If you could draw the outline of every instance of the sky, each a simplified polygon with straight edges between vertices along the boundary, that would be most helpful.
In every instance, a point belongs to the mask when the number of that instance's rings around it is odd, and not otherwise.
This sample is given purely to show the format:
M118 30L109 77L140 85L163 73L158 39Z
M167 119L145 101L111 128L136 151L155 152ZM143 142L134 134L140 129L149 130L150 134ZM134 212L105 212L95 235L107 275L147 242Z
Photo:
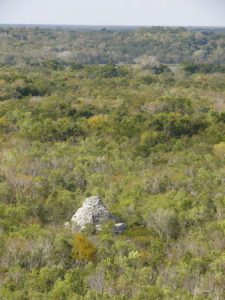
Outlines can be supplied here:
M54 24L77 25L116 25L161 26L165 25L170 26L225 26L225 0L0 0L0 24Z

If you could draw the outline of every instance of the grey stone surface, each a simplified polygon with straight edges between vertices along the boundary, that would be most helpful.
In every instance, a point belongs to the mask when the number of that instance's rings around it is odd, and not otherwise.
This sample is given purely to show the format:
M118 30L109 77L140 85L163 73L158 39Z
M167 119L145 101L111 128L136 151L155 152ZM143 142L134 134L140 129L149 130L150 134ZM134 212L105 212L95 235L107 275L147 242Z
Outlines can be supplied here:
M74 215L71 220L72 228L74 230L81 230L85 229L88 224L90 224L94 225L96 229L97 229L101 228L100 224L103 224L111 220L115 220L114 216L109 212L102 202L99 196L91 196L93 197L86 198L84 202L82 207L78 209L76 213Z
M125 230L127 226L126 225L125 223L116 223L114 226L114 232L118 234L122 234Z

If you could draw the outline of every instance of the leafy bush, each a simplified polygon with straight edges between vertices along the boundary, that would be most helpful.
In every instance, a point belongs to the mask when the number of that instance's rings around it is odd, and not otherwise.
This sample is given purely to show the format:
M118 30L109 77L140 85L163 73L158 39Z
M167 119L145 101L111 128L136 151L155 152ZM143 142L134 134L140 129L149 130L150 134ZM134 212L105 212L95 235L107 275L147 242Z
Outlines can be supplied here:
M92 242L90 242L86 236L81 233L77 233L74 237L73 247L73 254L75 259L85 260L86 261L94 261L96 256L97 249Z

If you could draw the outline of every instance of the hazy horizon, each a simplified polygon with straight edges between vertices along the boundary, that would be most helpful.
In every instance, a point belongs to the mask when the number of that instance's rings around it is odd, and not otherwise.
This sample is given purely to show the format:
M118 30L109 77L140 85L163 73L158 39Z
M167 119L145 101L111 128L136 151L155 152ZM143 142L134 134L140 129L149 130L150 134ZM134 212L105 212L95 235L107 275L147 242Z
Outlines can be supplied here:
M82 2L74 0L38 0L20 0L19 4L17 0L0 0L0 24L25 25L88 26L173 26L196 27L225 27L225 0L173 0L169 1L163 0L107 0L83 0Z
M52 27L76 27L87 28L91 27L106 28L117 28L115 27L122 28L141 28L162 27L177 28L175 27L192 28L225 28L225 25L219 26L221 25L200 25L196 26L192 25L143 25L137 25L131 24L125 25L115 24L117 25L101 24L94 25L90 24L74 24L54 23L49 23L51 24L45 23L0 23L0 26L26 26L30 27L29 26Z

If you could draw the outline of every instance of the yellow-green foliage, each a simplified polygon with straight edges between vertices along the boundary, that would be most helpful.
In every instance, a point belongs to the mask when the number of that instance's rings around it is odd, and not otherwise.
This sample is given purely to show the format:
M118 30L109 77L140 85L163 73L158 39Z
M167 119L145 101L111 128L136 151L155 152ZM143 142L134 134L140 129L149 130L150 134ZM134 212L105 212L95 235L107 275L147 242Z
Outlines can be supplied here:
M222 160L224 160L225 158L225 142L221 142L221 143L214 145L213 149L216 156L217 156Z
M83 234L82 233L78 233L76 234L75 234L73 242L73 257L76 259L91 261L94 261L95 257L96 257L97 249L93 243Z
M224 32L193 31L182 28L152 28L126 32L103 31L79 32L71 30L0 28L0 256L0 300L64 300L111 299L115 300L168 299L223 300L225 293L225 187L224 183L225 173L224 163L225 153L225 67L219 62L224 62ZM120 220L127 224L127 230L122 234L115 234L111 224L103 225L101 232L90 226L81 233L74 234L66 225L87 196L100 195L108 209ZM190 59L194 61L184 65L165 65L151 56L155 53L166 62L172 63ZM201 50L206 51L210 64L205 60L199 64L195 61L203 58ZM106 64L110 61L136 63L127 65Z

